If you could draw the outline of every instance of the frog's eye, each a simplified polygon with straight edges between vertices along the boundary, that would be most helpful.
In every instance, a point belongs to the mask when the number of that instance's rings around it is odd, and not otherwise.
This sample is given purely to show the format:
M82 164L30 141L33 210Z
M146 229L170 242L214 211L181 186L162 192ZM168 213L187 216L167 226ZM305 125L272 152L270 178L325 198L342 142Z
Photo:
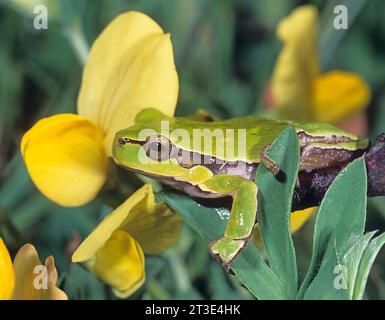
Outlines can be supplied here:
M158 135L154 135L156 136L152 136L148 137L143 147L145 149L147 156L153 160L158 161L164 161L169 159L170 157L171 149L171 145L170 141L166 138L162 136Z

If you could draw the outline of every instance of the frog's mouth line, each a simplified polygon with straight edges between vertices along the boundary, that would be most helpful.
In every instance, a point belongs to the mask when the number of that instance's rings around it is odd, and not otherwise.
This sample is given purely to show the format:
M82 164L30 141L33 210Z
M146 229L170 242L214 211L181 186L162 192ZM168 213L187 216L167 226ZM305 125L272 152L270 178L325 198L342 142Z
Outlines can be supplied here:
M347 150L333 146L339 143L348 142L353 142L358 141L347 137L338 135L320 136L310 136L304 131L298 131L297 134L301 150L300 170L311 170L317 168L329 167L339 163L351 160L361 155L367 149ZM186 150L176 146L172 141L167 138L162 136L162 138L167 139L170 146L168 155L164 160L150 159L160 162L171 159L175 159L180 166L186 169L190 169L196 166L201 165L207 168L214 174L235 174L248 179L252 178L255 174L258 163L249 163L242 160L233 161L229 161L210 155L202 154L198 152ZM128 143L137 145L144 147L150 137L143 141L126 138L119 138L119 144L124 145ZM320 148L311 145L316 143L330 144L330 148ZM146 175L145 171L140 173Z
M221 166L236 166L245 163L252 164L252 162L248 163L242 160L230 161L214 156L194 151L187 150L177 146L169 139L161 135L157 135L157 136L167 140L169 147L169 153L161 161L162 157L156 158L148 157L155 161L161 162L165 160L173 159L177 160L179 165L184 168L189 169L195 166L202 165L207 167L212 166L215 172L223 168ZM145 141L136 140L128 138L123 137L118 140L119 145L123 146L127 144L131 144L138 145L142 147L145 147L151 137L150 135Z
M174 159L177 161L178 165L186 169L190 169L196 166L203 166L210 170L214 174L233 174L241 176L247 179L252 179L255 177L256 169L259 163L249 163L242 160L232 161L228 161L211 155L207 155L192 151L186 150L176 146L169 140L170 147L169 156L162 161L158 159L154 159L148 156L150 158L155 161L162 162L165 160ZM128 143L137 145L144 147L147 141L140 141L127 138L120 138L125 140L124 144ZM146 172L138 172L145 175L146 175Z

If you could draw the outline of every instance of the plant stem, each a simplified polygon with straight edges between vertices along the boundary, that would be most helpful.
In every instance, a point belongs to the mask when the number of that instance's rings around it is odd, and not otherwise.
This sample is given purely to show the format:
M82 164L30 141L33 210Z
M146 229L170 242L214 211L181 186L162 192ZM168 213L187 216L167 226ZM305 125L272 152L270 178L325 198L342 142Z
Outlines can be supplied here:
M69 27L65 29L65 34L73 48L76 55L79 61L82 66L84 65L87 59L89 51L89 47L82 30L81 25L79 21L74 21L76 22L72 23Z

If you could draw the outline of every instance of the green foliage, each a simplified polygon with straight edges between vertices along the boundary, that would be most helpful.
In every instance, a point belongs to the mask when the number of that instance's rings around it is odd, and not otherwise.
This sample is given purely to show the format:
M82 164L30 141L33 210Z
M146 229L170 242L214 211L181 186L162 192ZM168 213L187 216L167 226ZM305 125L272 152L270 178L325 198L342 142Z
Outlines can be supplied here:
M305 290L303 296L310 299L323 298L342 298L348 293L343 290L334 290L333 284L335 276L333 270L338 264L342 264L342 260L347 241L352 237L357 235L361 236L364 230L366 211L366 174L364 161L361 159L355 161L339 174L327 192L318 211L315 227L313 245L313 255L307 275L302 285L300 297Z
M244 253L233 262L231 267L242 283L257 297L264 299L278 299L284 295L283 288L279 280L265 263L254 246L250 243L244 251ZM228 209L207 207L192 201L189 197L171 192L165 192L160 195L174 210L181 214L185 222L197 232L211 241L220 237L223 233L225 229L227 220L225 217L229 214Z
M298 281L296 259L293 243L290 230L290 215L292 198L299 167L299 149L296 132L292 127L285 130L271 147L269 156L279 164L281 171L285 174L283 183L272 175L270 171L263 166L259 167L256 180L259 190L259 203L257 213L257 219L260 229L269 264L284 286L286 298L290 299L294 299L297 293Z
M143 11L158 21L165 30L171 33L180 81L180 94L177 111L179 115L191 114L200 107L222 118L255 114L261 110L265 87L269 81L280 46L275 36L275 27L278 21L303 1L206 0L81 0L53 0L54 8L50 11L49 30L38 31L33 28L33 14L30 9L17 6L13 0L0 0L0 26L3 31L0 43L0 183L0 236L5 238L13 256L22 243L30 242L37 246L41 256L54 255L62 278L61 285L73 299L113 299L112 292L86 271L69 263L70 246L76 243L76 233L84 238L110 209L97 201L79 209L63 209L44 198L32 183L21 160L19 148L21 135L39 118L57 113L75 111L83 64L82 51L90 45L107 23L120 13L129 10ZM158 194L181 214L187 225L178 244L163 257L147 257L147 283L133 298L251 299L251 295L241 286L240 282L255 296L261 299L306 298L385 298L384 254L374 261L385 240L384 234L374 238L373 233L363 234L366 210L364 169L361 159L347 168L327 195L318 214L313 242L313 254L309 271L298 291L297 275L307 274L305 270L296 264L296 258L306 260L305 246L310 246L312 240L304 232L292 237L305 241L304 246L296 245L296 253L288 229L290 198L295 181L294 176L298 163L297 144L288 130L273 147L270 154L285 168L286 180L280 183L262 167L257 174L260 189L258 218L266 251L266 262L252 244L231 265L237 277L230 276L207 254L208 241L219 237L225 228L228 209L203 206L185 196L166 191ZM371 140L385 130L385 59L385 23L383 17L385 2L380 0L362 1L308 1L319 6L321 14L319 51L323 67L341 69L359 73L372 86L373 98L368 113ZM385 200L381 198L368 200L367 229L385 230ZM351 14L347 31L335 32L329 28L334 16L330 8L337 3L348 5ZM335 290L332 286L336 276L334 269L338 263L347 266L348 290ZM364 296L364 290L367 280L369 284ZM369 276L370 268L375 271Z
M379 236L373 240L366 246L361 258L358 268L357 275L355 282L353 294L353 299L362 299L364 295L365 286L372 266L374 261L378 254L380 249L381 249L385 242L385 235L384 233Z
M292 194L295 185L299 159L298 144L294 129L288 128L276 140L270 149L269 156L278 163L285 176L284 182L280 181L261 165L258 170L257 181L259 188L258 221L267 256L267 263L263 260L254 245L250 243L246 248L231 264L231 268L237 277L254 296L260 299L362 299L368 274L375 257L385 242L385 233L371 242L374 232L363 235L366 215L366 175L365 164L362 158L355 161L339 174L327 192L318 211L315 226L312 259L306 276L298 291L296 258L289 226ZM226 209L211 208L192 201L187 196L164 192L160 195L172 208L183 216L185 222L208 239L213 240L220 237L224 231L228 214Z
M93 300L101 300L105 298L105 289L103 285L91 274L87 271L78 265L73 264L70 268L68 273L64 274L61 280L61 285L71 301L72 300L92 299Z

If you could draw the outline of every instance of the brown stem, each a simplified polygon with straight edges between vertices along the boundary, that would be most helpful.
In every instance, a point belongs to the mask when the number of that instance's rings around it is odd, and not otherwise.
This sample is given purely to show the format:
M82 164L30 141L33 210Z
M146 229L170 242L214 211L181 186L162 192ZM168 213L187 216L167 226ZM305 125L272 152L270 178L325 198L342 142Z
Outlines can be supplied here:
M309 172L301 171L298 176L298 182L294 191L293 202L292 206L293 210L298 210L319 205L328 188L338 174L348 163L344 163L339 166L314 170ZM381 134L377 139L364 156L367 169L368 197L385 196L385 134Z

